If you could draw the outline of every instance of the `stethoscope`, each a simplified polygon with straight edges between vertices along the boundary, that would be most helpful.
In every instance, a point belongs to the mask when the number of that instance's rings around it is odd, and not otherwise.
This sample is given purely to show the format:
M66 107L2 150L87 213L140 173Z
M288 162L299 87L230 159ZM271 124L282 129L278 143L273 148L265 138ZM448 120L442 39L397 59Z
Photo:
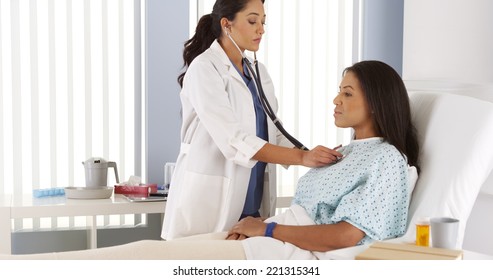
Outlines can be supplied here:
M246 65L257 86L257 91L263 108L265 112L273 122L280 132L293 144L299 149L304 150L309 150L300 142L286 131L272 109L264 92L261 81L259 73L259 69L258 62L256 56L256 52L254 52L254 61L256 72L254 71L250 61L248 59L240 49L225 27L226 34L233 43L240 53L242 57L242 60Z

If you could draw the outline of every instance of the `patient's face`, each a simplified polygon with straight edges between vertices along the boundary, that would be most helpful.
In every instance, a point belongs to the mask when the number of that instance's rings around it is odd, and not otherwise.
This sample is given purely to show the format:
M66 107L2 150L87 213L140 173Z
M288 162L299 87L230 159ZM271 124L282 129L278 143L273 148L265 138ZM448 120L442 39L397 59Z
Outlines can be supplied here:
M340 90L334 101L335 107L334 111L335 125L344 128L352 127L355 131L356 140L357 139L367 138L376 136L372 118L364 93L356 76L351 72L347 72L344 77L340 85Z

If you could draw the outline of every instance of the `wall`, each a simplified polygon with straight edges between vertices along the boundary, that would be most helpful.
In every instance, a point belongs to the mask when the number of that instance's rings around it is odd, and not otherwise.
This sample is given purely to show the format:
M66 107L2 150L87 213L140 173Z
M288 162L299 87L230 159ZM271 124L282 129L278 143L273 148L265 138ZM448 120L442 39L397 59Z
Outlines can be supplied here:
M164 180L164 166L166 162L175 162L178 154L180 145L179 135L181 123L179 93L180 89L176 79L180 72L183 62L182 57L183 43L189 38L189 1L177 1L147 0L146 69L146 92L147 96L146 105L147 114L146 118L147 124L146 130L147 152L147 157L146 161L147 169L146 177L148 182L163 184Z
M413 0L405 2L403 62L403 75L405 79L413 80L426 79L440 79L462 81L473 83L493 83L493 29L493 18L490 14L493 10L493 1L487 0Z
M405 2L404 26L403 65L403 79L427 84L427 88L454 93L466 95L493 102L493 27L493 18L490 13L493 9L493 1L487 0L414 0ZM467 223L463 246L466 249L493 255L493 221L489 213L493 212L493 172L484 184L473 208ZM435 80L430 83L421 80Z
M361 60L379 60L385 62L394 68L400 74L402 74L402 59L403 37L403 28L404 0L374 0L366 1L362 0L363 5L362 14L362 31L361 54Z

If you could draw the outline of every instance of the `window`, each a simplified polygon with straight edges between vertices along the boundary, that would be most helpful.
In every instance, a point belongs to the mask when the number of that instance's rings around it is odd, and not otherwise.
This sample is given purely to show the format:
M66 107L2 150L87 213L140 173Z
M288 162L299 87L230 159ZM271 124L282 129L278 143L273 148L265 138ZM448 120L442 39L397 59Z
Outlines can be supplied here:
M135 80L140 72L136 72L134 43L138 38L134 38L134 2L113 0L101 1L56 1L50 0L32 1L24 0L16 1L0 0L1 19L0 24L1 60L0 91L2 111L0 153L1 187L3 193L30 193L32 188L42 188L72 185L84 185L84 170L81 163L89 157L98 156L117 162L122 179L135 173L135 153L141 148L135 146L136 123L140 121L139 111L134 108L136 95Z
M68 186L85 186L83 161L91 157L101 157L116 162L121 180L131 175L145 174L141 170L142 145L141 136L142 109L138 106L142 97L140 86L141 75L140 54L140 1L98 0L75 1L71 0L0 0L0 194L31 195L32 189Z
M294 0L264 1L267 17L264 37L257 55L258 60L265 64L274 82L277 97L280 105L278 115L287 131L308 147L319 145L334 147L342 143L347 143L350 138L350 132L336 128L332 117L334 107L332 101L337 93L342 72L345 67L350 66L358 55L358 38L353 35L358 33L359 1ZM278 166L278 193L280 197L293 195L298 180L308 169L304 167L291 167L287 170ZM198 19L203 15L211 12L215 0L190 0L190 34L193 34Z

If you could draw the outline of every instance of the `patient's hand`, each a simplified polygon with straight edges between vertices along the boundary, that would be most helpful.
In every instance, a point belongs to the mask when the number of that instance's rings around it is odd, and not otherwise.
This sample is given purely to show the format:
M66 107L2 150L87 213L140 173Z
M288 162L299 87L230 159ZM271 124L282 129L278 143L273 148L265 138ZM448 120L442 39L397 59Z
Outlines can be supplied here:
M237 234L239 239L242 236L248 237L257 236L264 236L265 231L266 227L266 223L264 223L262 218L246 217L238 222L228 233L228 237L234 238Z
M228 234L228 237L227 235L226 240L243 240L249 237L246 236L241 234L234 233L232 234Z
M241 223L241 221L240 221L229 231L227 236L226 239L227 240L243 240L249 237L247 235L234 232L233 229L239 225L237 224L242 224L245 222ZM253 219L262 222L268 218L262 217L247 217L242 219L243 220L248 218L249 219Z

